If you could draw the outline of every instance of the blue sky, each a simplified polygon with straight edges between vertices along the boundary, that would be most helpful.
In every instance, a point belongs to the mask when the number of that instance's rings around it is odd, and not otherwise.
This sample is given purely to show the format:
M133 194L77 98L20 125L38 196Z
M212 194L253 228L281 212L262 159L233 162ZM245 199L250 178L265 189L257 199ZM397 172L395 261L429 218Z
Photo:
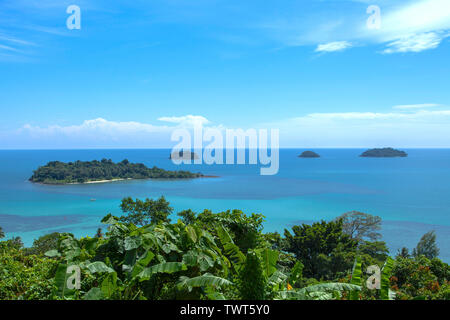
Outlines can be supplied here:
M207 126L223 128L276 128L280 130L280 144L286 147L356 147L383 146L414 147L450 147L450 2L446 0L327 0L275 1L195 0L109 1L97 0L1 0L0 8L0 148L171 147L170 133L174 128L190 126L198 118ZM81 30L68 30L66 8L73 3L81 8ZM370 5L378 5L381 11L381 29L369 29L366 22L370 15L366 11Z

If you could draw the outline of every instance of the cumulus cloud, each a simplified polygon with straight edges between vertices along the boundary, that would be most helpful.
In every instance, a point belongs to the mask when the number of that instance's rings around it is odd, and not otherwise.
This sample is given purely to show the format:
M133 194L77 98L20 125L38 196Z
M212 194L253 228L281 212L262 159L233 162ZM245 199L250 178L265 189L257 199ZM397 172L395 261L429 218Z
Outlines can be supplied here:
M450 109L442 108L434 110L429 108L442 105L428 103L424 104L394 106L393 112L348 112L312 113L288 119L267 123L255 124L254 128L279 129L280 135L280 146L285 147L379 147L383 146L402 147L450 147ZM158 119L170 125L159 124L157 125L133 121L112 121L101 118L85 121L79 124L63 126L55 125L42 127L38 126L26 125L12 133L0 132L0 148L154 148L170 148L174 146L174 142L170 140L171 133L178 128L191 128L196 123L208 124L204 128L211 128L211 122L203 116L162 117ZM225 129L222 125L214 128Z
M346 41L334 41L336 42L331 42L324 44L322 44L318 45L315 51L318 52L331 52L342 51L349 48L353 46L350 42Z
M171 123L171 125L156 125L134 121L112 121L101 118L86 120L79 124L63 126L61 125L39 126L27 124L12 133L3 133L6 137L1 142L0 147L9 148L121 148L171 147L174 143L170 141L170 136L173 130L179 128L192 128L195 124L199 123L203 125L210 123L205 117L192 115L177 117L161 117L159 120Z

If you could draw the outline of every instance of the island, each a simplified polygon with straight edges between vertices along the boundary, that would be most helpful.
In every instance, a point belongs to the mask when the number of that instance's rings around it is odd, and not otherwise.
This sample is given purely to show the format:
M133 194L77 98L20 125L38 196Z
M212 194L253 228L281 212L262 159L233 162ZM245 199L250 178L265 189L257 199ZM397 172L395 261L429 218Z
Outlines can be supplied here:
M187 171L170 171L155 167L149 168L141 163L131 163L126 159L115 164L111 159L103 159L100 161L95 160L91 161L79 161L64 163L66 162L54 161L50 162L34 171L29 181L36 183L49 184L70 184L91 183L108 182L120 180L137 179L188 179L204 177L201 173L194 173Z
M407 153L403 151L398 150L391 148L373 148L375 149L370 149L364 152L359 156L361 157L407 157Z
M182 150L177 152L172 152L169 157L169 159L182 160L190 160L199 159L199 157L195 152L185 151Z
M320 155L312 151L304 151L303 153L298 156L298 157L303 158L319 158L320 156Z

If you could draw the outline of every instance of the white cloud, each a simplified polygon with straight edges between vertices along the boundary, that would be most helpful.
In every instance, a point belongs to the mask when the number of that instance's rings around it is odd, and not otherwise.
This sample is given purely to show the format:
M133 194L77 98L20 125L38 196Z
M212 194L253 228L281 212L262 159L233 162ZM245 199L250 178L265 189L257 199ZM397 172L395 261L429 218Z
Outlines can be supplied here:
M318 11L302 13L301 19L294 15L288 15L284 18L273 19L259 26L273 37L282 42L287 46L299 46L312 45L316 46L315 51L326 52L351 48L347 44L357 43L363 45L383 45L387 46L380 52L387 53L418 52L437 48L450 33L450 0L392 0L380 1L350 0L339 2L339 14L336 14L335 6L328 6L326 0L321 7L314 7ZM377 4L380 8L381 25L379 29L368 29L367 22L371 15L366 12L367 6Z
M82 124L78 125L63 126L57 125L53 125L46 127L33 126L28 124L25 125L19 130L28 132L34 135L45 135L62 134L66 135L81 134L85 135L88 134L96 134L101 133L105 134L118 133L118 134L142 132L154 132L158 130L164 129L164 127L159 127L148 124L136 122L119 122L109 121L101 118L90 120L85 120Z
M382 52L389 54L393 53L412 52L420 52L426 50L433 49L437 48L442 41L446 36L438 33L432 32L427 33L417 34L408 35L387 44L387 48Z
M313 113L300 117L290 119L292 121L305 124L313 122L316 123L322 122L323 123L332 121L342 123L349 123L353 121L371 121L374 123L381 122L385 120L395 120L418 121L427 121L431 119L438 120L439 117L444 116L450 116L450 110L431 111L425 110L419 110L411 113L395 112L380 113L372 112L354 112L332 113ZM361 124L364 122L353 122L356 124Z
M280 145L287 147L378 147L386 146L399 147L450 147L450 110L417 110L412 109L411 112L387 112L383 113L371 112L314 113L281 121L265 124L261 127L276 128L280 129Z
M157 120L162 121L184 125L192 126L197 125L203 125L208 124L211 122L209 120L202 116L186 115L187 116L175 117L162 117Z
M413 33L417 34L440 30L450 29L450 2L447 0L418 0L406 2L404 6L396 10L393 10L382 15L382 29L396 37L407 34Z
M17 44L22 45L31 46L35 46L35 43L34 43L20 39L9 36L7 36L0 34L0 40Z
M318 45L315 51L318 52L329 52L342 51L353 46L350 42L346 41L333 41L335 42L331 42L324 44L322 44Z
M19 52L21 51L17 49L9 46L3 45L0 44L0 50L3 50L15 52Z
M410 109L420 109L438 107L442 105L438 104L426 103L428 104L422 104L404 105L399 105L393 106L393 109L407 110Z
M410 147L450 147L450 109L432 110L420 109L430 107L434 104L396 106L399 111L387 112L351 112L329 113L312 113L297 117L280 121L256 125L255 128L274 129L280 129L280 145L284 147L368 147L375 146ZM77 125L54 125L45 127L26 125L13 133L0 132L0 148L153 148L171 148L175 143L169 139L174 129L182 127L190 129L196 121L200 121L204 124L210 123L205 117L188 115L177 117L162 117L158 119L172 124L170 125L156 125L133 121L120 122L107 120L102 118L87 120ZM219 125L219 129L226 128Z
M170 147L174 144L170 139L171 134L174 129L181 128L191 129L197 123L204 125L211 122L204 117L192 115L177 117L161 117L159 120L172 123L172 125L156 125L134 121L112 121L101 118L83 121L81 124L71 125L52 125L44 127L27 124L17 130L13 133L2 133L8 137L2 140L0 147L7 148L101 148L113 147L115 148L152 147Z
M381 13L382 23L381 28L378 32L364 31L363 35L373 39L378 42L385 43L387 48L382 53L394 53L419 52L437 48L440 44L448 35L448 31L450 28L450 1L446 0L416 0L406 2L402 6L389 10L382 9Z

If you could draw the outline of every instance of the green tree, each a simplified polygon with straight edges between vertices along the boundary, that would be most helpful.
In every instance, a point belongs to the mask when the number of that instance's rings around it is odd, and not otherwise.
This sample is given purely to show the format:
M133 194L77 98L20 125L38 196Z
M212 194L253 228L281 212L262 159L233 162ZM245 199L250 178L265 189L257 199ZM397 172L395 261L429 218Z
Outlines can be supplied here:
M244 300L263 300L266 298L266 294L267 280L264 275L260 260L256 253L252 251L249 251L246 256L245 264L239 274L239 290L240 298Z
M97 238L101 238L103 237L102 228L98 228L95 236Z
M188 225L194 223L196 220L196 214L191 209L187 209L182 211L177 214L186 225Z
M153 224L161 222L170 222L168 216L172 213L173 209L166 200L164 196L161 196L159 199L155 200L147 198L143 201L139 199L134 200L130 197L123 199L120 206L123 212L127 214L126 216L121 216L119 220L128 223L132 223L141 226L149 224Z
M56 232L50 234L44 235L35 240L34 239L33 245L29 250L28 248L28 253L39 255L40 254L45 254L45 252L58 248L58 242L60 237L60 233Z
M405 247L402 247L402 248L398 250L397 257L410 258L410 256L409 249Z
M34 255L28 255L21 249L15 248L8 245L7 240L0 242L0 300L42 300L51 299L51 292L53 288L53 284L54 270L57 264L55 260L40 256Z
M429 259L432 259L438 256L440 251L436 243L436 236L434 230L424 234L417 245L417 246L413 251L413 256L416 257L422 255L423 255Z
M5 236L5 235L2 228L0 226L0 239L4 238Z
M361 255L366 255L367 257L371 264L375 263L378 264L383 264L386 260L389 255L389 250L387 247L386 243L383 241L372 241L374 242L367 241L363 241L359 246L358 250Z
M5 243L7 247L18 250L22 248L23 247L23 243L20 237L12 237L12 238L5 241L4 243Z
M436 258L430 260L423 255L420 255L414 259L406 258L397 255L392 272L391 284L397 293L397 299L411 299L415 298L426 299L446 299L450 298L450 287L448 282L449 272L449 266Z
M357 246L357 241L353 239L342 231L342 220L328 222L324 221L314 223L311 225L304 224L292 227L293 235L285 228L285 242L284 247L285 251L292 253L304 264L304 270L303 272L306 277L312 277L318 279L324 278L327 279L332 276L330 270L338 272L342 272L351 268L356 250ZM353 256L349 255L351 252Z
M381 234L377 231L381 230L381 217L368 214L356 211L352 211L343 214L336 219L343 219L343 232L349 235L353 239L360 241L364 239L375 241L381 238Z
M235 210L229 210L215 214L209 210L205 210L197 216L198 223L204 228L209 230L214 233L215 226L219 223L226 227L227 231L231 234L234 242L245 255L250 249L258 248L263 240L262 234L264 215L252 213L249 217L243 211L235 209Z

